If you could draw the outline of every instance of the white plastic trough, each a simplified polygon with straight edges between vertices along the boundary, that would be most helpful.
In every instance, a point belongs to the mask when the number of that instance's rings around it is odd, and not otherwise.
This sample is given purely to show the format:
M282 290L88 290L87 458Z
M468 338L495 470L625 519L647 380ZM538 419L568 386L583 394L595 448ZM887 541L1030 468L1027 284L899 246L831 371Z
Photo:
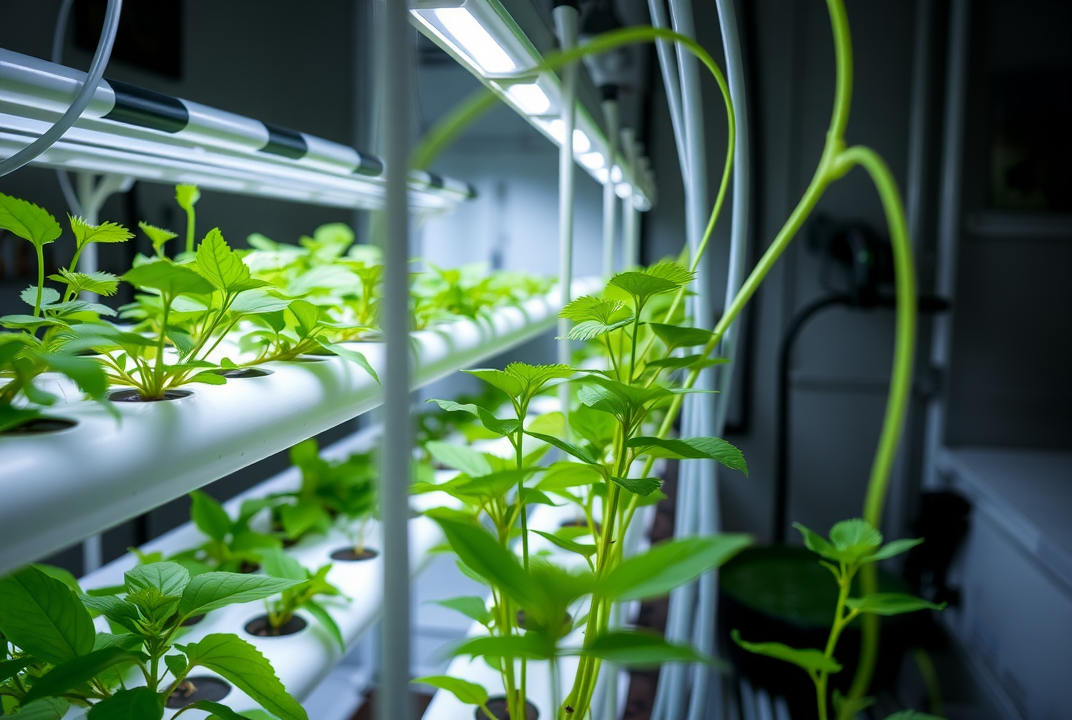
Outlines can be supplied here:
M266 377L231 380L224 386L191 385L191 397L158 403L117 403L120 421L94 403L78 402L59 407L52 413L77 421L78 425L68 430L34 436L0 436L0 575L36 560L158 506L380 405L382 389L362 368L344 358L332 357L314 362L268 363L264 367L274 372ZM485 319L457 321L414 333L413 386L420 387L507 350L554 327L560 306L557 289L519 304L498 309ZM353 344L380 374L384 369L384 346L378 342ZM575 280L572 290L575 297L600 287L598 279Z

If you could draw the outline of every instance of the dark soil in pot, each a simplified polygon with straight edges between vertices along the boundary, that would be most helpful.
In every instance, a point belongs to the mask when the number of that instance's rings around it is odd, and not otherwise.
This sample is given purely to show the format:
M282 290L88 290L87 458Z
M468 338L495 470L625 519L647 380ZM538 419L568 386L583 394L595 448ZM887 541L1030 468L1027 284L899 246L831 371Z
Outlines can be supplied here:
M28 436L52 433L70 429L77 425L76 421L60 418L39 417L29 419L16 426L0 432L0 436Z
M308 623L302 617L295 615L285 624L279 628L273 628L270 624L266 615L262 615L255 618L245 625L245 631L251 635L262 637L280 637L294 634L304 629Z
M186 679L167 699L165 703L166 707L172 709L180 709L200 700L206 700L214 702L218 702L226 697L230 693L231 685L222 679L209 676L194 676Z
M304 354L286 361L288 362L303 363L316 363L328 361L330 356L314 355Z
M134 389L123 390L115 391L109 394L108 399L113 402L146 403L176 400L188 397L194 394L190 391L184 390L167 390L160 398L147 398L143 397Z
M335 551L329 556L334 560L346 562L359 562L369 560L378 557L379 553L376 549L365 548L360 551L351 547L347 547Z
M248 561L243 561L236 572L244 574L250 574L258 572L261 568L260 563Z
M239 368L215 371L218 374L229 379L242 379L264 377L273 374L272 370L261 368L250 367L246 368Z
M201 614L195 615L188 618L181 624L184 627L188 627L193 626L201 622L207 615L203 613Z
M509 715L508 711L506 698L501 696L490 698L486 704L488 709L491 711L496 720L515 720ZM532 703L526 700L525 705L525 716L524 720L538 720L539 716L539 711ZM486 715L482 709L477 707L474 714L474 720L487 720Z
M724 646L737 670L756 686L785 697L794 720L814 720L817 716L814 687L806 674L796 666L745 651L729 638L729 631L738 629L743 640L751 642L780 642L796 648L824 648L837 599L837 586L829 571L818 564L818 556L802 547L770 546L747 548L721 569L719 587L719 626ZM871 694L893 686L904 652L913 646L927 620L926 613L913 613L883 619L878 662ZM830 677L830 687L847 693L857 666L861 639L860 622L858 618L842 633L835 655L844 668ZM879 592L911 592L904 581L879 571ZM854 586L853 596L858 596L859 588Z

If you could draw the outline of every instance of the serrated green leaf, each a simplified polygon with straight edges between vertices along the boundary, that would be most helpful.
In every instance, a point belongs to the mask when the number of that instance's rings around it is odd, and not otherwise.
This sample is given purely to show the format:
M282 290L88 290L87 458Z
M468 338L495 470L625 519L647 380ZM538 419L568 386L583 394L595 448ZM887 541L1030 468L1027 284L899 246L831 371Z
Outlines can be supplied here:
M648 326L667 347L668 352L683 347L691 347L705 345L714 337L714 333L704 329L657 323L648 323Z
M724 534L712 536L683 538L656 545L646 552L624 560L606 576L602 583L602 591L608 597L621 602L636 599L644 599L663 596L675 588L691 581L702 574L720 566L753 541L749 536L737 534Z
M230 308L231 313L238 315L261 314L280 312L286 309L291 301L272 296L266 289L254 288L243 292L235 299Z
M86 607L103 615L112 622L132 632L141 632L140 624L141 616L136 606L113 595L87 595L81 596L81 601Z
M175 198L180 207L188 212L192 212L196 203L200 198L200 191L196 185L188 184L178 184L175 189Z
M134 653L118 647L109 647L79 656L56 665L44 675L36 680L25 696L24 701L28 703L40 698L58 696L89 681L109 669L136 662L138 658Z
M845 558L825 539L822 536L797 522L794 522L792 526L802 533L805 545L808 549L822 557L840 562Z
M290 696L275 674L268 660L252 645L234 635L226 634L212 634L195 643L177 647L186 654L192 666L199 665L219 674L250 696L264 708L282 720L308 720L308 716L300 704Z
M92 243L117 243L124 242L133 237L132 233L124 227L116 223L107 221L95 226L80 218L68 214L69 223L76 239L76 245L79 250Z
M611 480L616 484L634 494L642 497L646 497L660 488L662 483L659 479L650 477L646 478L622 478L612 477Z
M621 318L614 318L624 309L624 304L619 301L608 300L591 296L581 296L567 304L559 313L560 318L572 320L576 322L594 321L603 324L609 324Z
M488 701L489 697L485 688L480 685L457 678L443 675L437 676L426 676L414 679L411 683L428 685L452 693L462 703L480 706L485 705Z
M250 270L227 244L218 228L212 228L198 246L196 253L196 265L198 272L218 290L226 294L249 289Z
M160 591L165 597L180 597L190 580L189 572L183 567L175 563L165 562L158 562L139 566L125 573L124 577L127 593L134 593L147 588L154 588Z
M7 639L31 655L56 665L92 651L94 634L92 619L77 597L63 582L49 576L35 567L28 567L0 579L0 630Z
M21 720L61 720L66 714L70 707L70 702L61 698L44 698L27 704L20 704L18 713L13 716Z
M490 431L500 436L510 435L516 432L521 423L515 419L499 419L491 412L474 404L460 404L452 400L433 399L426 402L435 403L446 412L466 412L479 418L483 426Z
M657 457L684 459L712 459L731 469L739 470L748 475L747 464L739 449L721 438L703 437L679 439L667 439L643 436L632 438L627 442L627 446L636 449L641 453Z
M896 593L873 593L860 598L848 598L846 602L847 606L862 613L889 616L924 610L941 610L945 608L945 602L939 605L911 595Z
M613 631L600 636L587 646L580 649L579 655L599 658L622 666L633 667L655 667L668 662L715 664L714 659L689 646L667 642L663 637L648 632L630 631Z
M209 612L229 605L250 602L266 598L281 592L301 582L304 578L299 580L265 576L223 572L210 572L193 577L184 590L178 608L178 613L185 617Z
M146 687L139 687L126 690L121 690L112 696L94 705L90 710L87 716L88 720L159 720L163 717L164 709L162 696Z
M753 643L742 640L738 631L735 629L730 632L733 640L744 649L750 652L785 661L802 668L810 674L822 672L829 673L837 673L843 668L835 659L826 657L819 649L796 649L780 643L771 642Z
M156 255L162 257L164 256L164 245L169 241L177 237L177 234L169 230L157 227L142 221L138 223L139 227L150 240Z
M108 389L108 382L103 369L99 362L91 358L73 356L62 353L41 354L40 358L50 370L63 374L75 382L83 392L95 400L103 398Z
M574 373L573 368L565 365L533 365L515 362L507 365L503 370L487 369L477 369L465 371L501 390L516 403L526 404L552 381L569 379Z
M836 548L841 551L853 556L859 556L877 549L882 545L883 539L881 532L864 519L856 518L836 523L830 530L830 539Z
M37 247L42 247L58 238L62 232L61 226L52 215L42 208L32 203L0 193L0 228L7 230L19 237L29 241Z
M61 298L60 293L52 288L44 287L41 291L40 305L42 309L59 302ZM33 308L37 303L38 289L36 285L30 285L23 290L20 294L22 301Z
M133 267L120 278L136 287L157 290L170 297L181 295L195 295L211 293L214 288L212 284L195 271L183 266L177 265L169 260L163 259Z
M633 301L633 312L639 312L649 299L656 295L677 290L681 285L671 280L651 275L643 271L626 271L612 277L608 284L620 289L629 295Z
M680 286L691 282L695 277L696 273L686 268L683 264L672 261L661 261L644 270L647 274L673 282Z
M318 340L319 344L336 355L355 363L368 372L371 377L379 384L381 384L378 375L365 356L365 355L344 345Z

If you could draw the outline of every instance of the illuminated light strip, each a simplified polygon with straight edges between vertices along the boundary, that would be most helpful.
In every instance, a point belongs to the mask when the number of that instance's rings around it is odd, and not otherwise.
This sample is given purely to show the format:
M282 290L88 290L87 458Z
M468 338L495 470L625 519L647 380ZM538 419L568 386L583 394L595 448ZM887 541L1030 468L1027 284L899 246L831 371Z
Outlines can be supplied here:
M515 71L518 65L473 15L466 8L442 8L433 11L434 16L442 25L444 30L451 35L456 45L486 74L503 74Z

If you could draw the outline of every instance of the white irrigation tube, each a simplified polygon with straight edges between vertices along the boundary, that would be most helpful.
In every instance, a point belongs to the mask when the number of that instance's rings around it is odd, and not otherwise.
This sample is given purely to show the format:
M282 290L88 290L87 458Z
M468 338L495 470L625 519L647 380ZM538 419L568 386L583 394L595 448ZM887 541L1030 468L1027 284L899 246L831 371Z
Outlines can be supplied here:
M671 52L672 44L665 40L657 40L656 47L673 128L680 167L683 179L687 183L688 174L686 147L682 116L682 105L678 67ZM651 25L660 29L669 29L664 0L648 0Z
M410 671L411 615L408 529L408 497L412 455L409 366L409 208L407 185L410 145L410 91L412 52L407 2L385 2L379 57L384 86L383 154L386 174L384 265L383 324L387 362L384 377L384 433L379 497L383 528L384 584L379 701L379 720L395 720L411 717Z
M31 144L0 162L0 178L20 168L33 160L44 152L63 136L77 120L93 98L109 60L118 27L123 0L109 0L107 7L101 35L85 81L74 101L58 120L43 134Z
M571 63L562 69L561 116L563 131L559 155L559 246L560 250L559 283L563 307L572 300L570 293L572 274L575 166L573 144L576 115L576 86L577 68L575 63ZM568 51L577 46L578 37L579 15L575 2L556 0L553 15L559 44L562 51ZM564 365L571 365L571 345L568 336L572 322L562 317L558 324L558 335L557 362ZM568 383L559 386L559 398L564 412L568 418L570 403Z
M639 212L634 202L632 188L629 196L623 199L623 256L622 265L624 269L632 268L640 264L640 250L639 246L640 232L640 224ZM624 128L621 133L624 154L630 167L636 169L639 165L639 156L634 132L632 128Z

